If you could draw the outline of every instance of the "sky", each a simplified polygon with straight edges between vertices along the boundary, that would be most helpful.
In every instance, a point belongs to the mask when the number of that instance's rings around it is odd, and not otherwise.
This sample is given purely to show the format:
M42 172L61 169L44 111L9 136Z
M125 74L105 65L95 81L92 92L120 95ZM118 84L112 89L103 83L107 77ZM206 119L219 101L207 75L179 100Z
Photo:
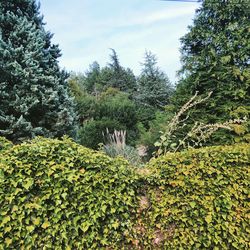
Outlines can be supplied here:
M180 60L180 37L187 33L187 27L192 24L195 13L200 4L193 2L175 2L155 0L40 0L41 7L40 10L46 24L45 28L54 34L53 43L59 44L63 56L59 59L60 66L68 71L72 71L84 73L88 68L90 64L96 61L103 67L109 62L110 48L115 49L117 53L122 66L131 68L136 75L139 75L146 50L150 51L156 55L158 60L158 66L165 71L172 82L176 82L176 71L180 69L181 65Z

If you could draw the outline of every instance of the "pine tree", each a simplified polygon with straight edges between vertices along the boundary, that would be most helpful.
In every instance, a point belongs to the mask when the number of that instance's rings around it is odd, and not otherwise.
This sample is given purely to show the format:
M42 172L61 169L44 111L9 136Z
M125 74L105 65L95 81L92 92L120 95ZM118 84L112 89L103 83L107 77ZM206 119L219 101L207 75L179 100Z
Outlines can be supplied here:
M90 94L97 95L111 87L111 88L115 88L121 91L131 94L136 90L136 78L131 69L125 68L120 64L118 56L115 50L111 49L112 53L110 56L110 61L107 66L101 68L99 64L96 61L91 64L88 69L82 77L81 75L82 81L82 85L86 91ZM71 78L76 78L73 74Z
M85 78L83 82L83 85L85 89L87 92L95 95L99 94L99 93L102 89L102 87L100 83L101 75L101 70L100 66L98 62L94 61L89 67L89 69L85 74Z
M155 55L150 52L146 51L145 56L145 60L143 64L142 63L143 68L138 80L138 87L136 95L136 100L140 103L149 106L157 108L161 108L167 104L172 93L172 87L170 81L165 73L158 68L157 64L157 60Z
M60 57L60 51L57 45L51 43L52 34L44 29L43 19L39 12L39 5L37 5L35 0L0 0L0 134L13 141L16 142L39 135L53 137L72 133L74 126L74 116L73 102L68 93L68 87L66 81L67 73L60 70L57 59Z
M225 121L229 119L249 116L250 108L250 99L249 95L250 77L250 6L248 0L224 0L220 1L208 0L204 0L200 9L197 10L193 25L189 27L189 32L181 39L182 45L182 60L183 66L181 72L182 79L177 87L177 91L175 95L175 102L179 107L197 91L201 94L206 94L213 90L213 93L208 102L193 113L190 118L194 120L211 123ZM223 141L223 137L228 142L228 135L220 135L219 141Z
M102 71L102 83L107 87L111 87L119 89L121 91L132 93L135 91L136 87L136 79L131 69L122 67L120 64L118 56L115 50L111 49L112 53L110 56L110 62L107 67L105 67Z

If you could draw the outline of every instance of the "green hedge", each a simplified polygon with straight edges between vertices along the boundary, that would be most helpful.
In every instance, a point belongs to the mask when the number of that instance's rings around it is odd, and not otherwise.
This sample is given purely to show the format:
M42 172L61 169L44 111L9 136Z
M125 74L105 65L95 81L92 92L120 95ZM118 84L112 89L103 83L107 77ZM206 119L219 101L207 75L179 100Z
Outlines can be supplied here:
M250 249L250 144L241 144L239 145L211 147L194 150L190 150L174 154L168 154L153 160L149 164L147 170L148 174L147 180L148 184L142 189L141 204L147 209L141 209L138 214L137 226L134 229L135 238L138 238L135 245L143 247L148 246L153 249Z
M38 138L29 142L14 146L1 152L0 163L0 249L126 249L250 249L249 237L250 233L250 161L250 144L241 144L229 146L210 147L167 155L151 160L146 168L139 169L140 177L132 171L127 162L119 158L113 159L101 153L86 148L75 143L69 139L57 140Z
M11 142L5 138L0 136L0 153L3 152L3 151L8 149L12 147L13 146L12 142Z
M137 189L137 178L128 166L127 162L121 159L113 159L101 153L83 147L66 138L62 140L56 140L39 138L32 141L15 146L1 154L0 163L0 249L101 249L107 246L117 248L120 244L125 242L125 236L131 226L131 215L136 206L135 190Z

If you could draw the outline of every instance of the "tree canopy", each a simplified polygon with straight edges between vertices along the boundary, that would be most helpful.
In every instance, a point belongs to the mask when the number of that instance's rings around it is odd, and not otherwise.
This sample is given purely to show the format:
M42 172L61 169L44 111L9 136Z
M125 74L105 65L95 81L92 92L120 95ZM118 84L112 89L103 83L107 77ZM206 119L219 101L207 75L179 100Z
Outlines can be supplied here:
M149 51L146 51L145 55L145 59L142 64L142 68L141 73L138 79L137 86L136 100L145 106L149 106L157 108L161 108L165 106L168 102L173 90L170 81L167 76L157 65L157 61L156 56Z
M208 122L224 121L230 119L249 116L250 109L249 105L250 101L249 93L250 79L250 31L250 11L249 1L245 0L239 1L230 0L226 1L218 1L206 0L202 2L202 6L197 10L193 25L189 27L189 31L185 36L181 38L182 48L182 68L180 72L181 80L178 86L175 95L175 101L176 107L180 107L185 101L197 91L202 94L213 92L211 97L206 104L201 107L193 113L192 119ZM220 135L220 141L223 141L223 135Z
M52 34L44 29L43 19L39 12L39 7L35 0L13 1L5 1L1 0L0 5L0 78L0 134L11 140L16 142L39 135L48 136L59 136L72 133L74 126L74 112L72 99L69 97L66 80L68 76L64 71L60 70L57 59L61 55L58 46L51 43Z

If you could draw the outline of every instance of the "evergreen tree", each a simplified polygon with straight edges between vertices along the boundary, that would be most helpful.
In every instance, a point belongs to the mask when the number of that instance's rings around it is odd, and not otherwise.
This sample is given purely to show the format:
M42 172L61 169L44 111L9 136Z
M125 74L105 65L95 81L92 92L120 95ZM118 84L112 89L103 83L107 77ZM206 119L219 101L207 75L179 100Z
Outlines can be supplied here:
M121 68L120 63L118 57L118 56L115 50L111 48L110 51L111 49L112 53L110 56L111 62L109 64L110 68L114 69L115 72L119 73L121 71L122 67Z
M94 61L89 67L84 76L86 77L82 77L83 81L83 86L86 91L91 94L98 95L101 90L102 90L102 86L100 82L101 80L101 70L100 66L98 62Z
M200 110L195 110L190 117L193 120L212 123L245 116L249 116L250 108L250 98L249 94L250 78L250 9L249 0L224 0L220 1L208 0L204 0L201 7L197 10L193 25L189 27L189 32L181 39L182 45L182 60L183 66L181 72L182 78L175 94L175 104L179 107L197 91L201 94L205 94L213 90L213 94L206 104L202 106ZM228 134L221 134L218 138L221 142L231 140Z
M110 56L110 61L107 66L101 68L99 64L96 61L91 64L88 69L83 76L78 74L78 76L72 75L71 80L81 77L82 86L86 91L87 93L95 95L99 95L101 92L105 91L109 88L115 88L121 91L131 94L136 90L136 78L133 73L131 69L122 67L120 64L117 53L114 49L111 49L112 53Z
M117 88L118 89L125 92L132 93L136 90L136 79L131 69L127 68L127 69L121 66L116 51L113 49L111 49L112 53L110 56L111 61L108 65L108 66L103 69L102 70L102 74L101 81L104 86L109 87Z
M60 55L60 51L57 45L51 43L52 34L45 31L44 26L43 19L39 12L39 5L37 5L35 0L8 0L10 1L0 0L0 134L15 142L16 142L39 135L48 136L60 136L71 133L74 127L74 112L72 99L69 98L66 81L67 75L65 72L60 70L57 59Z
M166 74L162 71L161 71L157 65L157 60L155 55L150 52L146 51L145 56L145 60L143 64L143 68L138 80L138 87L137 92L135 97L139 103L149 106L157 108L161 108L167 104L168 104L172 91L172 88L169 80Z

